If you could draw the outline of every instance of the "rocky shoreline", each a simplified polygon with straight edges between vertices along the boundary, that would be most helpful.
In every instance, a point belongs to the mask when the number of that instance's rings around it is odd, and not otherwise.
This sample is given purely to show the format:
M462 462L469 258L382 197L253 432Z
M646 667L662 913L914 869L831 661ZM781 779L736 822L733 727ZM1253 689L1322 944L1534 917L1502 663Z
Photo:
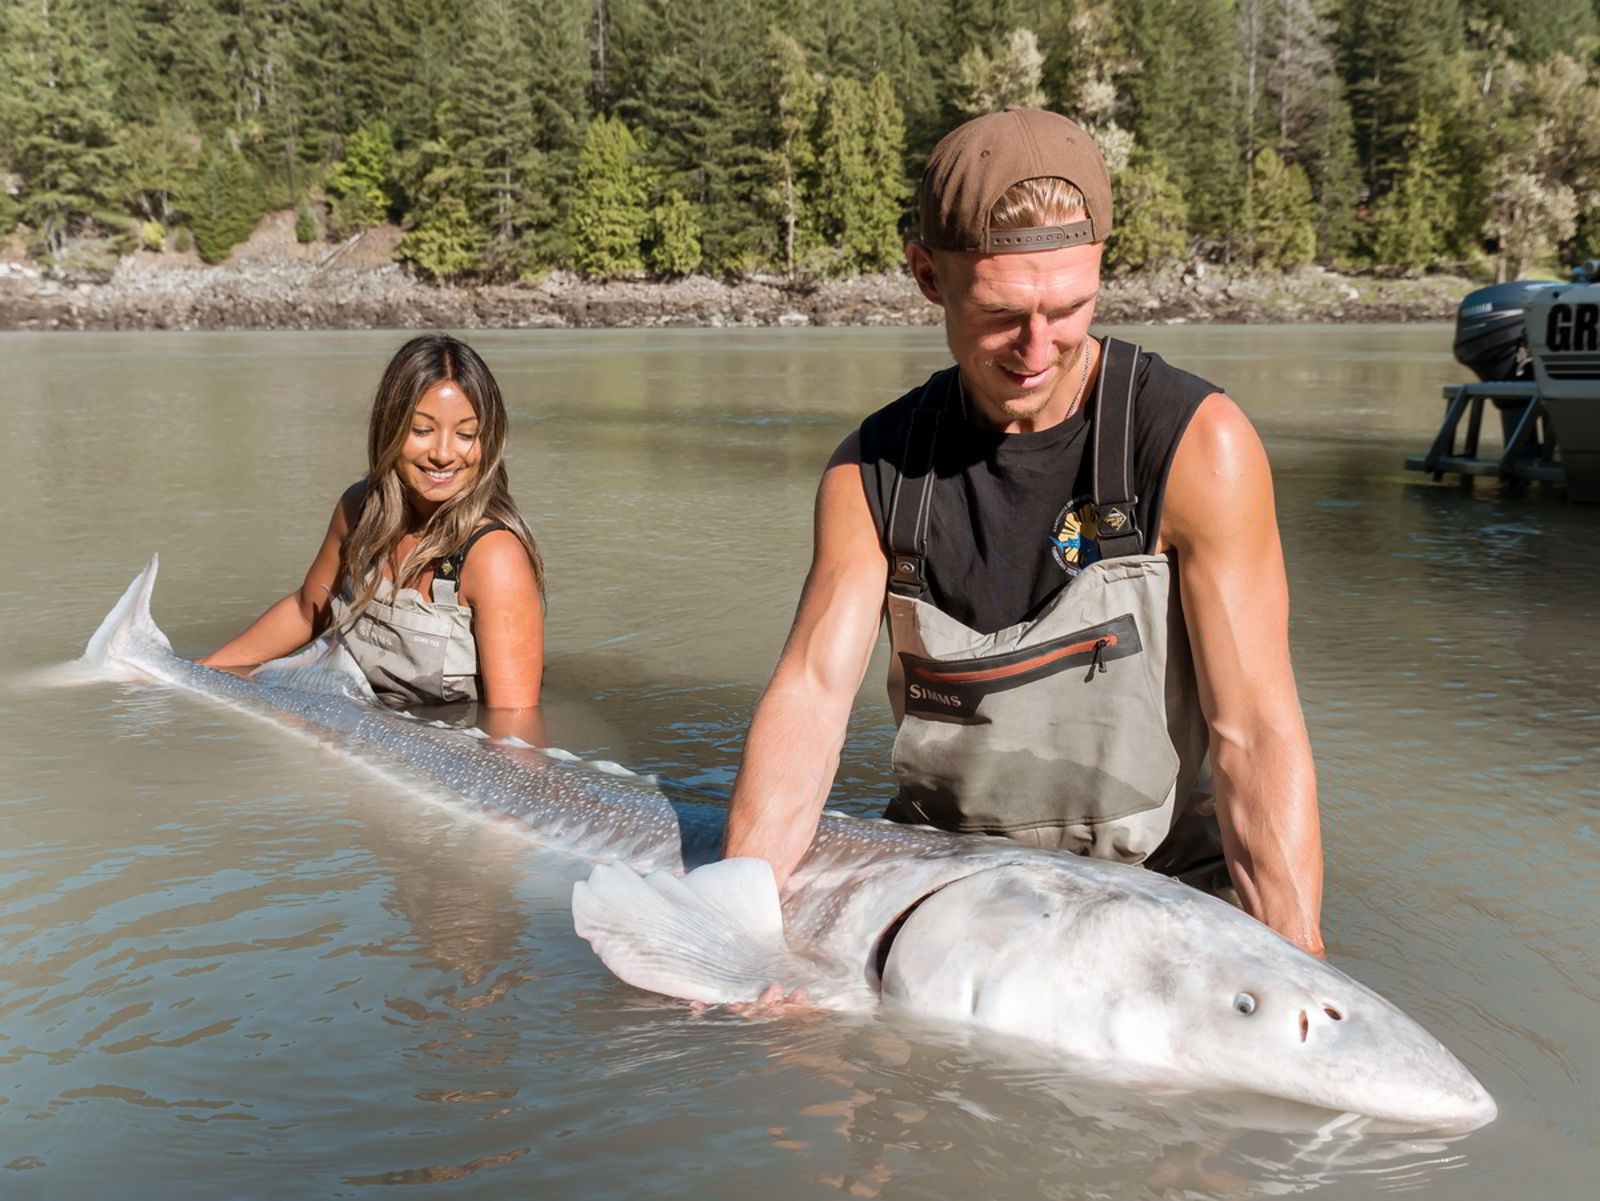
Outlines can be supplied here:
M56 275L19 261L0 261L0 330L259 330L688 327L934 325L939 315L902 271L842 280L800 281L758 276L733 283L699 276L668 282L586 280L560 271L530 283L473 286L428 284L411 276L393 258L394 239L363 237L338 247L300 247L277 238L251 239L225 264L207 267L191 255L139 253L98 274ZM1477 285L1457 275L1433 275L1410 279L1338 274L1315 266L1288 273L1239 272L1201 266L1106 281L1097 309L1100 323L1169 323L1413 322L1451 320L1461 297Z

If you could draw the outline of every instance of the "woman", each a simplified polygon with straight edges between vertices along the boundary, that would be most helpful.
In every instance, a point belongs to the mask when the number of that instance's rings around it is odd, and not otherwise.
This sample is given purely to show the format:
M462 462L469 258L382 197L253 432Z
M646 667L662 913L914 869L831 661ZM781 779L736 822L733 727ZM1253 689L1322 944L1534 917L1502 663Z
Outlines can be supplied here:
M452 337L436 333L412 339L388 364L373 404L369 426L367 477L347 490L336 505L324 540L299 590L279 600L242 634L200 661L215 667L252 666L285 654L333 626L384 703L396 706L478 700L496 711L530 711L538 704L543 664L542 560L533 537L510 496L502 460L507 422L499 387L476 351ZM506 732L528 726L513 721Z

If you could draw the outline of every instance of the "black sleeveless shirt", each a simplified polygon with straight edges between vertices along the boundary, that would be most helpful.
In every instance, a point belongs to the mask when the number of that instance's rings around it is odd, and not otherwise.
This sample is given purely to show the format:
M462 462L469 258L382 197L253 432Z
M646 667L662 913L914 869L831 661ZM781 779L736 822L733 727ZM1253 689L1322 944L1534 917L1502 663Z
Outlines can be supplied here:
M1003 434L975 424L965 416L956 367L949 367L868 418L860 426L863 485L881 540L895 485L903 471L910 415L924 397L941 395L945 413L935 451L926 565L928 599L939 609L981 633L991 633L1031 618L1097 555L1094 538L1088 406L1056 426L1034 433ZM1157 534L1167 474L1181 437L1204 397L1220 389L1200 378L1171 366L1155 354L1141 352L1134 383L1133 484L1139 501L1137 517L1151 551Z

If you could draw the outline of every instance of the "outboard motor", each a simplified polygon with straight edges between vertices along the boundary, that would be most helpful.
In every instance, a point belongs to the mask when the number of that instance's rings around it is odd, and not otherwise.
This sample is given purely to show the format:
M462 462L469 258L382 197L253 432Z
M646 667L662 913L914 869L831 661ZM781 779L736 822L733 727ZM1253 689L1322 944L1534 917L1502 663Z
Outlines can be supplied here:
M1467 295L1458 308L1454 352L1457 361L1474 372L1482 382L1532 379L1532 365L1527 345L1525 311L1534 296L1548 288L1564 286L1556 281L1513 281L1479 289Z

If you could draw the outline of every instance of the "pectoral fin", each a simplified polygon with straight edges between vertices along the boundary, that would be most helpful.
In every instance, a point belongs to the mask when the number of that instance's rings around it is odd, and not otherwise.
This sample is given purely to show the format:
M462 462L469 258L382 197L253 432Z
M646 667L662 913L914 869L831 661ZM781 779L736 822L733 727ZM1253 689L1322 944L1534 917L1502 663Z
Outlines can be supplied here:
M375 694L362 671L339 640L331 635L324 635L293 654L261 664L250 675L256 683L310 693L332 695L367 701L375 701Z
M573 908L576 929L611 971L628 984L670 996L709 1003L755 1002L774 983L786 990L815 984L815 967L792 953L786 942L778 896L770 865L759 859L729 859L707 864L680 878L664 871L642 877L620 864L598 865L587 881L574 885Z

